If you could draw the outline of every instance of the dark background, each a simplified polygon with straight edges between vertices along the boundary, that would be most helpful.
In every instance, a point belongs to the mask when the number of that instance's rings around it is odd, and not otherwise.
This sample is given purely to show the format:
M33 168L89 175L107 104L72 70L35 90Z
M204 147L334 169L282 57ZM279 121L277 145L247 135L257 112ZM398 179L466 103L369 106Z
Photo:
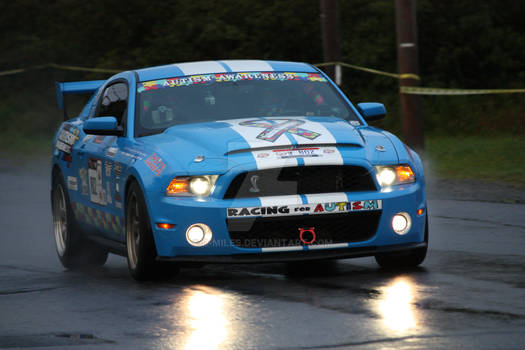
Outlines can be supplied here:
M87 67L123 70L192 60L245 58L304 61L312 63L323 63L319 0L268 1L238 0L211 1L207 0L178 1L106 0L77 1L73 0L11 0L0 4L0 71L51 63ZM417 6L422 86L453 88L525 88L525 8L522 1L508 0L459 0L451 1L417 0ZM69 81L87 79L105 79L112 74L80 72L46 68L0 77L0 145L17 142L29 135L45 140L50 138L61 119L56 107L54 81ZM508 95L458 96L421 96L425 131L426 135L522 135L525 129L525 94ZM342 62L393 72L397 71L395 39L395 0L339 0ZM400 134L398 80L344 68L343 89L354 102L377 101L385 103L390 116L377 125Z

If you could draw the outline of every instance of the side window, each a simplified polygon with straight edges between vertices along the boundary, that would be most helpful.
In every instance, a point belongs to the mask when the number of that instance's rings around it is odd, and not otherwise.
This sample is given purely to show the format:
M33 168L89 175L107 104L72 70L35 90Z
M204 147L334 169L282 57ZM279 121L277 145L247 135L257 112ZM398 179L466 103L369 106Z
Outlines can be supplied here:
M119 125L124 125L127 113L128 91L128 86L124 83L116 83L106 88L103 93L99 109L96 117L108 116L112 116L116 118Z

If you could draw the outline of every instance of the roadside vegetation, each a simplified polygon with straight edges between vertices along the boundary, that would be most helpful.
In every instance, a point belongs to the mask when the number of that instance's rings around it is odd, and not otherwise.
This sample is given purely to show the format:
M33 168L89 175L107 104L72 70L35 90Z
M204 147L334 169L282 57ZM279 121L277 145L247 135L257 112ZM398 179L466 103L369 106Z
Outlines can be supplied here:
M121 1L95 0L54 0L43 3L30 0L13 0L6 3L0 16L1 37L0 71L35 66L50 63L97 68L128 69L193 60L249 58L302 61L316 63L323 61L318 1L304 0L287 1L229 0L214 2L207 0L181 1L156 1L128 0L123 7ZM417 0L417 6L421 86L431 87L484 89L525 88L525 36L523 29L525 6L514 0L489 0L473 4L471 0L448 2ZM424 96L420 97L426 137L426 155L440 177L469 178L523 183L525 144L525 94L509 95L461 96ZM54 81L105 79L111 75L45 68L12 75L0 76L0 154L49 154L51 136L62 119L56 108ZM394 4L393 0L339 0L342 62L393 72L397 71ZM353 102L377 101L386 104L389 116L375 125L401 135L401 125L397 79L344 68L342 88ZM68 113L74 116L82 102L67 100Z

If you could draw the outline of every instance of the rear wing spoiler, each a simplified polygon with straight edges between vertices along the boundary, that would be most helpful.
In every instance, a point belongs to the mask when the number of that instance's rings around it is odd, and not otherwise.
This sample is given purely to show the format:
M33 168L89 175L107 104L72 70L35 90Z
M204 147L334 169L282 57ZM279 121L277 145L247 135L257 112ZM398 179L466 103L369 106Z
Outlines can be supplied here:
M63 111L64 120L68 119L67 113L65 107L64 94L81 94L92 93L98 90L107 80L94 80L92 81L65 82L55 82L57 101L59 110Z

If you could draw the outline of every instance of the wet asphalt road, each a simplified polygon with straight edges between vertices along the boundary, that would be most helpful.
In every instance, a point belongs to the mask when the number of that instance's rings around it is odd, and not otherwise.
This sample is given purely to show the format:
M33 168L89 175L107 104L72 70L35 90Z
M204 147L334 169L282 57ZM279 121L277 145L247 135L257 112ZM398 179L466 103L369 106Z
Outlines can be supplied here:
M449 199L442 195L429 200L430 226L430 252L421 268L413 271L390 272L379 269L372 258L345 260L332 264L325 264L306 273L293 272L283 264L259 265L217 265L184 269L179 276L137 285L129 276L124 258L112 256L103 268L81 272L66 272L59 264L54 248L49 200L49 175L47 159L32 162L2 161L0 170L0 348L81 349L416 349L424 348L507 349L525 349L525 205Z

